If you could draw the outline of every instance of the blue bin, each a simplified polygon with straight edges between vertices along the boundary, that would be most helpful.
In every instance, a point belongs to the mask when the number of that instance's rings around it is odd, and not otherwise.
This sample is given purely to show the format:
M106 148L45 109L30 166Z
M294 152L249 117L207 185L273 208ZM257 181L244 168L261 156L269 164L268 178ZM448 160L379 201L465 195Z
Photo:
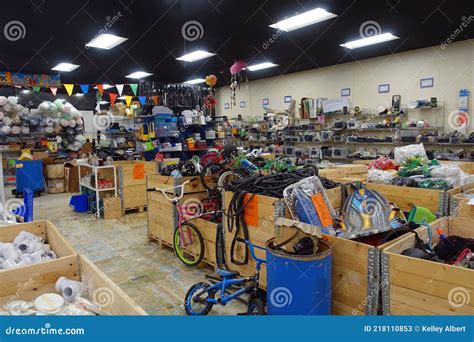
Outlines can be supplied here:
M45 188L45 184L43 174L43 160L16 160L16 167L15 171L16 175L16 193L23 193L24 189L27 188L34 192L43 192Z
M267 303L269 315L331 315L332 251L330 243L325 240L319 239L318 248L318 253L313 255L303 256L292 255L280 250L272 249L273 243L273 239L267 243L266 255L267 263Z
M89 209L88 200L88 196L87 194L84 194L80 195L74 195L71 197L69 205L73 208L75 212L82 213L87 212Z

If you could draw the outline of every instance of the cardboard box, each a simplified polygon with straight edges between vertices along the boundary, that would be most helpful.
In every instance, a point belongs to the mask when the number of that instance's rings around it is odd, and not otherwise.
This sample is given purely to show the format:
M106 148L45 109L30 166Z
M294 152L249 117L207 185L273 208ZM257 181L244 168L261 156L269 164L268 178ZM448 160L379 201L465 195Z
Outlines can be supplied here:
M56 178L54 179L48 179L47 184L47 192L51 194L53 194L64 193L65 191L64 178Z
M65 163L64 167L65 181L65 186L66 192L71 193L78 193L79 191L79 168L78 166L71 163Z
M104 219L120 219L122 216L122 210L121 199L118 197L112 197L108 198L104 198L103 200L104 206Z
M281 248L287 251L292 251L295 244L299 241L306 236L312 236L321 238L321 231L320 227L315 226L301 222L293 220L287 218L279 217L275 222L275 232L274 245L278 245L283 244Z
M57 163L59 164L50 164L46 166L46 170L47 178L50 179L58 179L63 178L65 177L64 170L64 164L60 163L62 164Z

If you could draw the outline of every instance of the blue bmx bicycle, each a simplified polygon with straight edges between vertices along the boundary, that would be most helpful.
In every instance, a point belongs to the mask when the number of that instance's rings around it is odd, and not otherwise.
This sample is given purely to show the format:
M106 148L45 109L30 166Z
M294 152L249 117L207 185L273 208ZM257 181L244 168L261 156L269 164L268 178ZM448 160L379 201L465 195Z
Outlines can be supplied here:
M188 315L207 315L216 304L223 306L235 299L241 300L241 296L246 294L250 295L247 302L247 315L265 315L265 297L263 292L259 288L259 277L261 265L267 261L256 257L254 248L265 250L265 248L255 246L247 240L237 238L238 241L243 242L249 247L252 258L256 261L256 266L255 275L248 277L241 277L239 272L220 269L215 270L219 277L206 276L211 284L204 282L200 282L193 285L188 291L185 298L185 310Z

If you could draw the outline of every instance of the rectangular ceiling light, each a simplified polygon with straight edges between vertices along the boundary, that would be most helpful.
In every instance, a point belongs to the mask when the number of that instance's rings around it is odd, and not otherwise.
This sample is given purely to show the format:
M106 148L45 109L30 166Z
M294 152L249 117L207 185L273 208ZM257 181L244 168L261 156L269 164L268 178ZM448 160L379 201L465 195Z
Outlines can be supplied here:
M104 90L105 90L115 87L113 86L108 84L104 84L102 85ZM94 89L97 89L97 86L95 86Z
M77 65L69 63L60 63L51 69L57 71L70 72L78 68L80 66L78 65Z
M183 83L186 84L191 84L191 85L203 83L205 82L205 79L198 79L200 78L197 79L189 80Z
M270 27L287 32L302 28L320 22L336 17L338 15L328 12L321 8L318 8L299 14L276 23L270 26Z
M198 50L193 52L182 56L178 58L175 59L188 62L192 62L207 58L208 58L215 55L216 54L212 53L206 51L200 50Z
M395 36L390 33L384 33L382 34L376 35L361 39L345 43L346 44L341 44L340 46L350 49L354 49L367 46L389 41L397 39L399 39L399 37Z
M138 71L126 76L128 78L136 79L140 79L153 75L153 74L146 72L142 71Z
M260 70L275 67L279 65L269 62L265 62L263 63L257 64L249 66L248 65L246 69L247 69L250 71L256 71Z
M115 35L109 34L102 34L92 39L88 44L87 42L86 47L91 47L103 49L107 49L107 50L111 49L127 40L127 38L121 37Z

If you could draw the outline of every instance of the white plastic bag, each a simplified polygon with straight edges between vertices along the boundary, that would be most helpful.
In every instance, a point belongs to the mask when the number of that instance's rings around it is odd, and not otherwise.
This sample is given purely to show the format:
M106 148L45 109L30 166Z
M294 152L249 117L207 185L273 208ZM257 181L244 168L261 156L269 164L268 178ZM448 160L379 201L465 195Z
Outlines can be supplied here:
M401 165L407 158L412 157L420 156L426 160L428 160L428 159L423 143L419 143L421 144L414 144L401 147L396 147L394 150L394 156L396 164Z

